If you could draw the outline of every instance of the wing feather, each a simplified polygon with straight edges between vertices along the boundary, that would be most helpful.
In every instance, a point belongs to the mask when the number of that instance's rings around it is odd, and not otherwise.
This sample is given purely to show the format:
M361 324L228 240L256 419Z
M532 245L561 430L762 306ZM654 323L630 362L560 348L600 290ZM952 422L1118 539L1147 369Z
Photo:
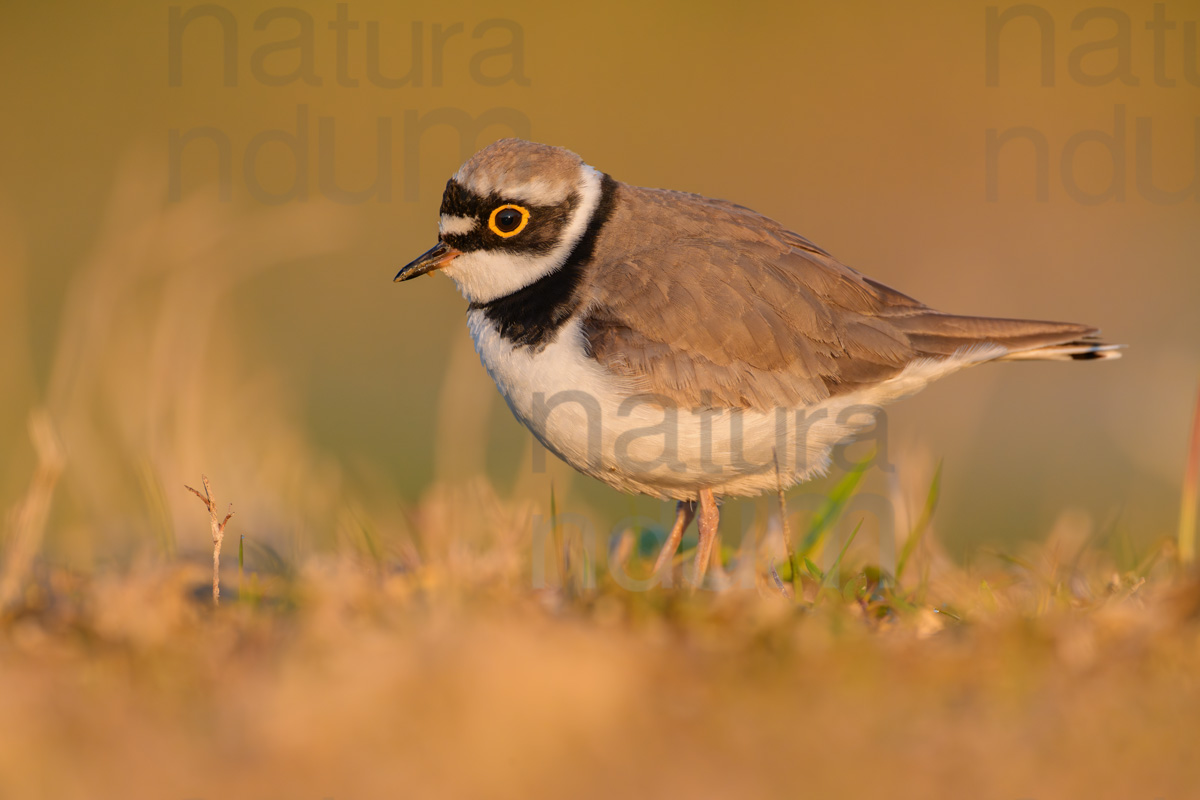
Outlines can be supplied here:
M1038 350L1095 335L1094 329L1081 325L945 315L842 264L820 248L768 218L740 206L695 195L620 185L618 206L602 235L583 306L583 330L589 354L634 391L661 394L683 407L709 406L761 409L807 405L890 378L916 359L945 357L965 347L986 342L1004 345L1010 352Z

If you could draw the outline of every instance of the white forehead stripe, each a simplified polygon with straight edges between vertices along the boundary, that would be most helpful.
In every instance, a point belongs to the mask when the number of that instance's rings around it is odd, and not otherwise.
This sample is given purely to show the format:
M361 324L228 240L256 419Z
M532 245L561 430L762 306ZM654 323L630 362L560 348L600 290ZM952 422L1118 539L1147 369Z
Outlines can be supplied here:
M440 235L461 235L469 233L476 228L477 222L476 218L443 214L440 216L439 231Z
M523 184L504 187L503 191L507 196L527 202L533 205L556 205L565 199L562 188L556 187L544 179L534 179Z
M570 191L570 186L535 177L521 184L508 184L495 180L493 176L475 175L469 181L462 168L455 174L453 179L465 188L480 196L499 194L505 198L521 201L533 205L556 205L566 200L566 192Z

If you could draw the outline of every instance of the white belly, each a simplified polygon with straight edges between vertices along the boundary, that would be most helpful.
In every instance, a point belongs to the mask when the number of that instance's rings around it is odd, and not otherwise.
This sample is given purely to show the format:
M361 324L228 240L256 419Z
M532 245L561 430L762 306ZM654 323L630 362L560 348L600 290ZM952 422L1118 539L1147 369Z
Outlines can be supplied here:
M971 364L993 359L1006 352L1000 347L978 348L944 360L914 362L899 375L872 390L840 396L809 407L755 411L676 408L658 398L638 394L586 356L578 319L565 324L554 341L535 354L530 348L514 348L502 338L481 310L468 312L468 324L481 360L515 415L550 450L572 466L623 491L643 493L661 498L694 499L698 490L711 487L718 495L753 495L797 483L825 473L832 448L871 426L880 405L913 393L934 379Z

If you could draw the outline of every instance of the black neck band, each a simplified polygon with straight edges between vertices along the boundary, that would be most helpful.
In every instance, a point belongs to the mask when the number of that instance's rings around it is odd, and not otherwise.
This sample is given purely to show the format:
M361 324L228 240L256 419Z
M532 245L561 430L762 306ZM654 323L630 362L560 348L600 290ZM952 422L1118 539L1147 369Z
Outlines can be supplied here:
M605 173L601 181L601 195L587 227L568 255L562 266L527 286L501 298L482 303L471 303L469 308L483 310L488 319L496 325L502 338L517 346L527 346L539 349L549 343L577 309L580 301L578 288L592 259L599 234L612 214L618 183Z

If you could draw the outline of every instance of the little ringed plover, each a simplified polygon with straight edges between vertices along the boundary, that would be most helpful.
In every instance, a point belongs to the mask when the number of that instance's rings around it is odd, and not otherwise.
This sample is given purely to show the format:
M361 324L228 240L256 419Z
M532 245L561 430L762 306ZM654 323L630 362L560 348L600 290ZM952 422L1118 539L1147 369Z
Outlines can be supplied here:
M831 449L873 425L873 411L961 368L989 361L1109 359L1119 357L1119 345L1104 344L1089 325L944 314L851 269L805 238L745 207L693 194L631 186L595 169L566 149L506 138L476 153L450 178L442 198L438 244L398 272L399 282L437 270L452 278L469 304L467 321L477 352L513 413L546 447L577 469L620 490L678 501L676 520L655 569L670 562L698 507L700 537L692 583L703 581L718 527L717 497L753 495L802 482L826 472Z

